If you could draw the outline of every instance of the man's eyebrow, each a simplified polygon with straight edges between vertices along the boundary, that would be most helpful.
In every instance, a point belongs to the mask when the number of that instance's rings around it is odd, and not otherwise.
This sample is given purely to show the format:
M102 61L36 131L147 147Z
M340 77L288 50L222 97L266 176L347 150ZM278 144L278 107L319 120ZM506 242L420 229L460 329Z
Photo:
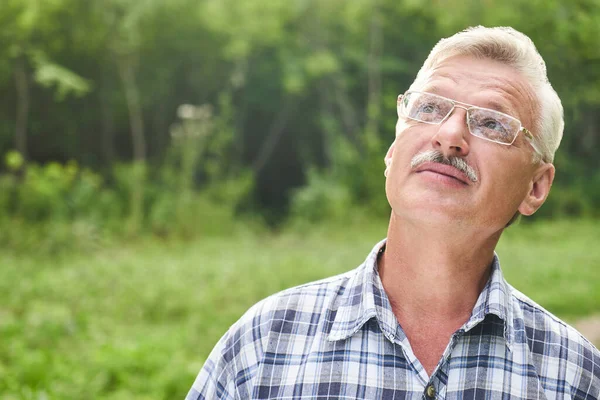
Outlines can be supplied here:
M499 111L505 114L512 116L515 114L515 110L511 107L506 105L506 104L498 102L493 100L488 100L490 101L487 101L485 106L481 106L481 108L488 108L497 111Z
M425 92L436 94L440 95L440 92L443 92L439 86L437 85L428 85L426 84L421 90Z

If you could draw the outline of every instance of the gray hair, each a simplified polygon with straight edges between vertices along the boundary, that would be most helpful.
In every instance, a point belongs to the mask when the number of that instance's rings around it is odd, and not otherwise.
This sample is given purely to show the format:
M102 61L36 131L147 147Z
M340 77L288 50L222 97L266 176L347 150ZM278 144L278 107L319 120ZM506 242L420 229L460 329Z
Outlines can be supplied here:
M536 96L538 104L534 108L539 115L532 130L535 136L535 142L541 153L544 162L553 162L555 153L559 146L562 138L564 126L563 109L560 99L548 80L545 62L541 56L530 38L510 27L500 27L488 28L481 26L469 28L450 37L440 40L432 50L419 72L411 88L422 84L431 70L447 59L456 56L465 55L480 58L487 58L501 62L514 68L527 80L532 87ZM535 153L534 162L539 161L539 156Z

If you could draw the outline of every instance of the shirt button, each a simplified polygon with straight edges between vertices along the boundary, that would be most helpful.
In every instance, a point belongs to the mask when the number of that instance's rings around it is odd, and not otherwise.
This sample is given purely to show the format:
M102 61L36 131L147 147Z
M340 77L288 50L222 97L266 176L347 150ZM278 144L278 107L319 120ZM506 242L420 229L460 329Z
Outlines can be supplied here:
M435 388L431 383L426 389L426 397L429 399L434 399L436 394L436 392Z

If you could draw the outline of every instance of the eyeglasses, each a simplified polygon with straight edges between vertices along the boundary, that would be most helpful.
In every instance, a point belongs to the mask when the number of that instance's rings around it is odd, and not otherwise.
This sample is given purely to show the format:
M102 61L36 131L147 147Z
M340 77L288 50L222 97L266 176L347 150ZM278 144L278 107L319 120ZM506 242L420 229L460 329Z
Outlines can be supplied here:
M512 145L521 131L534 150L542 157L541 151L535 146L533 136L529 130L523 127L518 119L504 113L490 109L478 107L426 92L408 91L403 95L398 95L397 106L398 116L429 124L440 124L448 118L456 107L462 108L467 111L466 115L467 123L470 133L475 136L486 140L504 145Z

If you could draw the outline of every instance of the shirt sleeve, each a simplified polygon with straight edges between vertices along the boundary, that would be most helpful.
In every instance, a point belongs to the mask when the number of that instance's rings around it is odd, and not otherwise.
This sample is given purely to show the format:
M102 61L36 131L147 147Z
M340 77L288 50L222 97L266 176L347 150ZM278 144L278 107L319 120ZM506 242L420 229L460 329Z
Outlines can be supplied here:
M235 399L235 384L231 368L230 363L225 356L226 345L229 335L229 331L221 339L212 351L201 370L187 395L185 400L201 400L224 399Z

